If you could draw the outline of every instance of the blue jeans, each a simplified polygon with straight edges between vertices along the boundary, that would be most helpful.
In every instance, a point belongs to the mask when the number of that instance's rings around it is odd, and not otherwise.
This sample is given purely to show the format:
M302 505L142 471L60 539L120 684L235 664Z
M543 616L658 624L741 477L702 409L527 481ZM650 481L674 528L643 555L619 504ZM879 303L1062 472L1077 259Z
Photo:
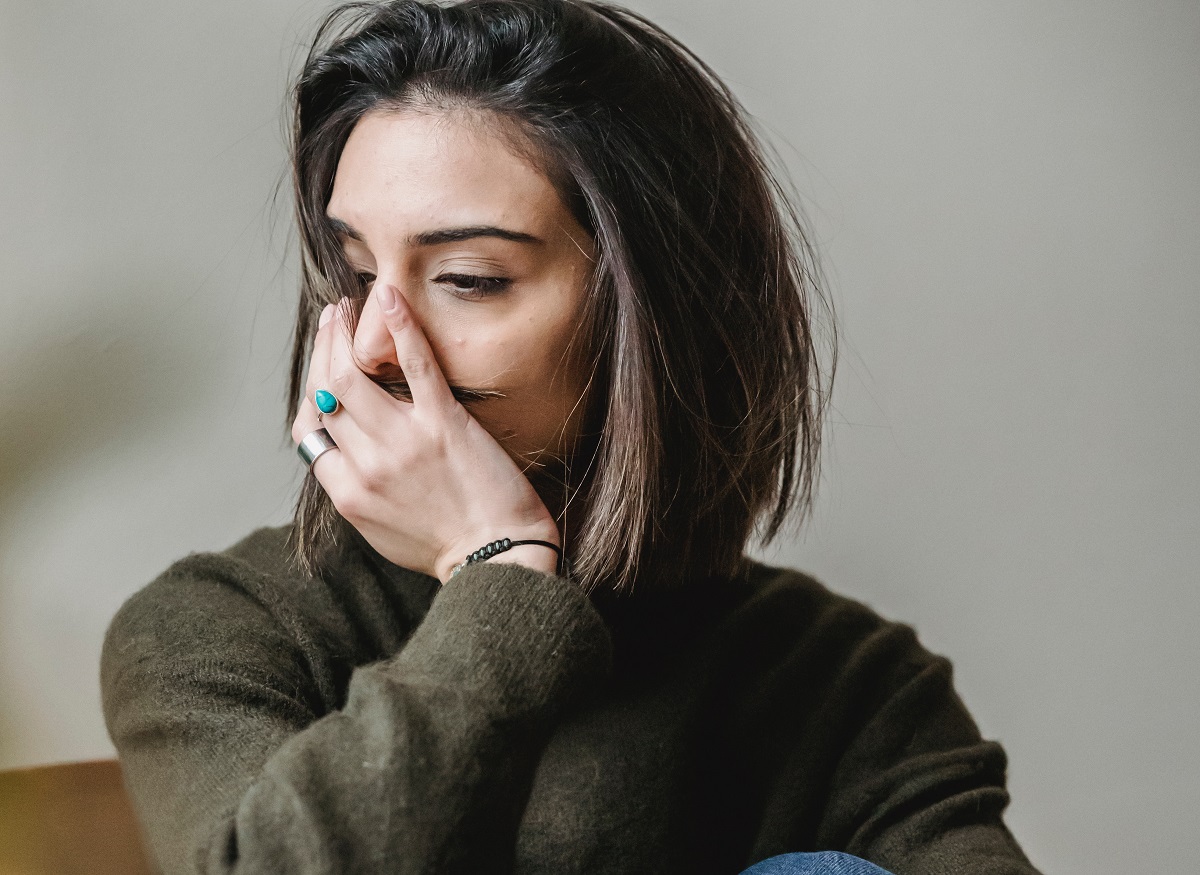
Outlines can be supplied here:
M891 875L885 870L860 858L840 852L825 851L813 853L791 853L773 857L755 864L743 871L740 875Z

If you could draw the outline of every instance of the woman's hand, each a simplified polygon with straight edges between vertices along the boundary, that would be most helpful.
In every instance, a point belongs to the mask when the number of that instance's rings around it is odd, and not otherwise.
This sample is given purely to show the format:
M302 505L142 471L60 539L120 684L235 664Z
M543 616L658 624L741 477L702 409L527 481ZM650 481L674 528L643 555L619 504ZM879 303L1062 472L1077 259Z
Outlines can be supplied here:
M305 399L291 429L295 443L321 426L327 429L339 448L322 454L312 469L336 508L382 556L401 566L431 574L445 583L453 567L474 550L497 538L532 539L561 543L557 526L531 484L500 445L453 396L424 335L402 295L392 286L377 285L368 299L360 323L381 317L387 332L360 331L360 336L385 338L390 349L359 349L359 359L378 362L393 359L401 367L411 389L412 403L395 399L368 377L357 366L344 306L328 306L321 316L309 368ZM491 562L514 562L553 573L557 556L546 547L522 546L496 556ZM334 393L342 407L318 421L314 394L319 388Z

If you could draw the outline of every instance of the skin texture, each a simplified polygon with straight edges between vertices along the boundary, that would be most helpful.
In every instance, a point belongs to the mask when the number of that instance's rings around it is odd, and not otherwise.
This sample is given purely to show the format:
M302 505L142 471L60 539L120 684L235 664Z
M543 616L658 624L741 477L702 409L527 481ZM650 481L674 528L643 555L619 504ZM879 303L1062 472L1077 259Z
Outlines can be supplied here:
M317 461L314 471L338 510L390 561L446 579L452 565L489 540L504 537L560 541L559 530L525 473L568 455L581 425L587 371L569 350L587 292L594 255L590 238L570 213L549 178L525 157L499 121L464 110L416 109L371 111L355 125L340 159L327 214L369 293L353 339L342 311L327 310L314 343L306 396L292 429L295 440L324 425L340 446ZM392 398L364 375L385 361L401 366L413 392L413 403ZM553 552L528 546L495 558L553 571ZM344 408L318 423L313 394L320 387L335 392ZM454 240L430 240L438 232L490 228L532 239L510 240L487 234ZM502 393L465 408L450 395L450 385Z

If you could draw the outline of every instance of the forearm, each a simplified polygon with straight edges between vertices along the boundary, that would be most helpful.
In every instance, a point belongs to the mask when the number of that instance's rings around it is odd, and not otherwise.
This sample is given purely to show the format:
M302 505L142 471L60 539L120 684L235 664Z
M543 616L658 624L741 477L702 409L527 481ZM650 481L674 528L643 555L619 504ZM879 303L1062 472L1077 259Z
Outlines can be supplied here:
M246 718L219 702L210 704L223 720L206 719L206 732L174 731L150 745L143 736L115 739L135 783L173 772L187 781L185 786L143 788L142 793L165 794L170 805L143 802L142 811L166 872L248 873L419 872L503 871L509 866L515 833L542 744L574 692L605 673L609 657L607 632L588 602L566 582L518 566L484 566L464 570L438 597L406 646L394 658L355 670L344 707L292 734L260 762L244 764L254 771L231 810L226 785L207 786L208 764L225 763L231 758L263 756L257 732L268 727L259 714ZM180 808L172 794L195 796L184 807L201 820L189 842L180 843ZM178 756L192 763L195 774L181 776L171 760Z

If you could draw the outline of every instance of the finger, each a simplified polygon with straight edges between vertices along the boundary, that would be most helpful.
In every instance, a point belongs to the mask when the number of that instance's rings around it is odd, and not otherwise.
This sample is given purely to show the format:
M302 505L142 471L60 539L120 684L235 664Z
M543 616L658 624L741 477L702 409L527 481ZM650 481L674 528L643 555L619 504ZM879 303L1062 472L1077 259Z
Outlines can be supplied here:
M378 302L395 349L396 362L400 367L409 385L414 405L443 408L456 403L446 380L427 340L407 302L393 285L376 285Z
M310 357L305 389L306 398L311 400L318 389L327 388L329 352L332 336L329 326L332 321L337 306L330 303L323 310L318 322L318 330L314 337L312 351Z
M323 452L310 464L310 469L341 515L353 523L370 503L372 492L378 489L379 484L386 482L389 466L394 465L394 453L388 450L381 451L379 445L360 429L356 422L348 416L325 416L321 422L317 421L317 409L311 400L305 399L292 426L293 441L298 444L308 435L319 429L325 430L336 444L335 448ZM387 398L388 403L395 403L393 399Z
M323 423L318 420L317 416L318 412L311 400L306 397L300 403L291 427L291 437L294 444L298 445L305 436L319 428L323 427Z
M395 400L360 369L353 350L354 339L351 333L348 308L339 306L327 330L329 334L326 369L323 388L334 394L343 407L333 414L326 414L322 421L340 443L348 420L356 421L358 428L346 440L355 441L360 432L378 433L381 422L394 412Z
M310 399L304 399L292 424L291 433L293 443L299 446L303 439L314 432L324 428L324 424L317 419L317 409ZM337 449L322 453L309 467L316 473L319 465L326 469L331 466L324 460L335 454L340 454L341 447L340 442ZM336 436L333 440L338 443Z
M291 427L292 442L298 446L305 437L318 430L325 430L341 450L352 447L355 442L357 431L345 427L349 420L340 415L332 416L324 414L318 418L319 412L311 398L305 398L301 403Z
M341 409L334 415L326 414L319 411L311 397L302 400L298 408L296 416L292 423L290 432L293 443L298 445L305 436L319 429L325 429L340 447L347 447L360 440L361 428L347 428L354 420Z
M352 482L353 476L348 459L340 445L319 454L309 467L310 472L315 476L331 499L335 499L335 506L338 506L335 496L339 496L348 490L342 488L344 484Z

